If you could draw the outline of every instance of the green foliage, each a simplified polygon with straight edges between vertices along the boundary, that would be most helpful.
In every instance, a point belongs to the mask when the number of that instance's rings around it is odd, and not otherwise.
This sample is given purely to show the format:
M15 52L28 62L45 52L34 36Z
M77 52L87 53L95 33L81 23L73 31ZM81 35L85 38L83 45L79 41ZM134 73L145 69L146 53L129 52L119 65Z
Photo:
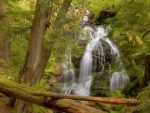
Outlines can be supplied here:
M72 51L72 56L76 58L81 58L83 55L84 51L81 46L80 46L76 43L75 43L71 45Z
M15 35L25 36L23 37L28 39L29 37L31 26L32 23L31 23L33 15L33 9L28 8L26 3L21 0L21 1L16 2L18 3L10 1L9 5L11 6L11 7L8 12L10 19L11 20L9 20L11 24L10 23L9 30L9 34L13 37L17 36Z
M82 32L81 27L79 27L75 22L74 24L75 20L71 20L70 22L65 22L65 23L62 28L59 28L63 31L61 32L55 31L51 28L49 28L45 37L45 44L44 48L49 50L49 48L52 52L52 54L57 58L55 59L61 61L65 58L64 56L66 48L70 47L71 49L71 51L72 57L76 58L80 58L83 54L83 52L84 52L82 48L77 42L79 40L78 37ZM54 35L55 37L55 34L58 35L57 38L54 39L53 36ZM53 46L49 45L52 44L53 44ZM77 36L77 37L75 36L76 34ZM59 36L58 34L59 32Z
M20 68L15 66L11 61L7 61L7 62L3 60L0 60L0 66L2 66L3 67L5 71L3 73L4 77L12 81L18 81L19 70Z
M56 57L52 54L54 53L52 53L47 64L47 66L44 72L44 75L49 77L53 74L59 74L60 72L60 70L55 70L56 61Z
M127 70L127 74L129 75L131 79L136 77L137 79L138 84L142 84L144 77L145 71L144 73L145 67L145 57L149 55L150 51L150 45L149 38L150 36L149 31L150 27L149 25L150 21L149 19L150 11L148 6L150 5L150 1L148 0L143 1L141 0L125 0L119 3L115 8L116 12L117 10L117 15L113 18L106 21L108 21L112 23L111 27L112 27L110 34L113 38L114 42L118 45L122 53L122 59L124 63ZM149 109L150 101L148 98L150 97L150 91L149 93L150 84L149 86L139 93L137 99L141 102L139 106L133 107L126 107L122 109L121 113L150 113ZM116 95L112 94L113 96L117 95L116 96L120 95L120 94L116 92L115 94ZM135 86L137 87L132 90L138 90L138 86ZM136 95L138 94L133 94Z
M109 113L120 113L120 111L109 110Z
M30 4L27 4L25 1L21 0L17 1L13 0L10 0L9 3L10 7L8 12L10 19L10 23L11 23L9 27L9 34L11 37L11 48L12 60L15 66L20 68L23 62L24 58L26 54L28 40L30 36L31 24L33 13L33 6L32 8L30 7L29 9ZM33 4L32 2L31 4Z
M19 37L14 38L16 39L12 39L11 47L12 59L13 62L16 67L21 67L24 60L24 56L26 55L27 45L27 40L23 38Z
M65 60L65 52L67 47L68 49L68 46L71 50L71 54L73 58L81 58L81 55L82 57L84 51L83 50L79 44L77 42L78 38L74 36L76 35L74 34L78 35L82 32L81 28L74 23L74 20L69 21L71 22L65 22L64 26L63 24L62 32L59 31L59 35L58 36L58 32L53 30L51 27L49 28L45 37L45 44L44 48L48 50L52 51L51 56L48 62L47 68L45 70L45 74L49 76L49 75L54 74L59 74L60 72L60 70L55 70L55 65L59 65L59 62L61 62ZM58 37L56 38L54 40L53 35L55 36L55 35ZM51 44L53 45L50 45Z
M82 7L80 6L84 4L88 1L84 0L72 0L73 5L80 7Z
M149 106L150 104L150 98L149 100L150 96L150 83L146 88L142 89L144 90L138 94L137 99L140 100L141 104L142 105L139 105L141 108L143 112L143 113L147 113L150 112Z
M93 14L94 12L95 17L99 17L98 16L101 10L106 9L113 6L114 5L118 4L121 0L110 0L112 1L108 0L87 0L87 6L90 10ZM110 8L109 10L111 10Z
M131 78L133 77L137 77L138 79L138 83L142 83L144 76L145 60L145 56L149 55L150 51L150 46L149 40L148 42L150 36L149 33L150 26L149 25L150 21L149 19L150 11L148 6L150 5L150 1L148 0L143 1L141 0L134 0L132 1L128 0L124 0L114 7L117 12L117 15L113 18L105 21L108 21L113 24L111 26L112 28L110 34L110 36L112 36L114 41L119 47L122 53L122 59L125 64L126 70L127 68L127 73Z
M53 111L47 108L43 107L33 104L32 104L29 109L32 113L53 113Z
M46 83L47 82L43 79L41 79L39 84L34 85L33 87L39 90L43 91L47 90L45 89Z
M150 98L149 100L150 96L150 84L145 88L138 94L137 99L140 101L140 105L133 107L131 107L127 106L129 107L126 106L122 111L122 113L128 113L126 112L131 113L149 113L150 111L149 107L150 103Z
M126 96L120 92L122 91L118 90L113 91L115 92L110 92L106 95L109 97L111 97L122 98Z
M8 67L7 74L9 79L13 79L17 80L18 79L19 71L23 63L25 55L26 55L27 46L28 40L30 36L31 24L33 12L33 9L27 8L25 2L24 2L21 0L17 1L13 0L10 0L9 3L9 9L7 13L8 16L9 14L9 22L12 24L9 24L8 29L9 30L8 34L10 38L11 46L10 45L11 57L11 62Z

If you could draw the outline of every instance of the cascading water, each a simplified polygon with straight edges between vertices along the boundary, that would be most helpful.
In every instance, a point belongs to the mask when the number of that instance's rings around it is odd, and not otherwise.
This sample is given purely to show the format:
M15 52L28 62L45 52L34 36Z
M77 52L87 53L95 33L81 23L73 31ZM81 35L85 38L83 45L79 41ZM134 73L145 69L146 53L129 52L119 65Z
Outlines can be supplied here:
M118 72L113 72L111 76L110 77L110 90L113 91L116 89L122 89L129 81L129 77L126 75L122 73L123 71L124 73L123 64L120 59L120 54L117 47L116 46L112 41L107 38L104 37L107 36L107 30L109 29L105 29L101 26L96 27L96 25L94 28L89 26L85 26L84 29L84 36L79 38L82 40L88 39L87 38L87 36L90 40L91 41L87 44L84 55L83 56L80 65L80 70L79 77L75 79L75 74L72 68L71 56L71 55L70 51L67 56L66 54L66 58L68 59L69 63L64 63L63 68L64 66L64 70L62 74L62 79L64 83L64 87L62 89L61 93L67 94L82 95L86 96L90 95L90 88L93 80L92 73L95 72L99 72L103 73L103 71L105 67L105 55L104 48L101 41L99 40L102 40L109 45L110 49L110 53L109 54L116 57L116 63L118 63L121 70L121 72ZM110 70L111 68L111 63L109 66ZM68 64L71 65L71 66L68 66ZM95 59L97 60L92 60Z
M118 50L118 49L114 43L112 43L108 38L106 39L109 44L110 45L112 49L111 53L112 55L116 55L116 64L117 62L119 66L117 67L120 68L120 72L113 72L111 77L110 80L110 91L112 92L116 90L117 89L123 89L129 81L129 79L128 75L125 74L125 70L123 66L123 64L120 59L120 54Z
M73 64L72 65L71 55L70 48L68 47L65 52L65 61L62 66L63 70L62 75L62 82L67 83L65 82L74 81L75 75L75 73L72 67L74 66L72 66Z
M64 84L64 86L62 90L62 93L66 94L70 94L71 91L74 85L75 76L75 72L74 72L72 63L71 56L70 48L68 47L65 52L65 62L63 62L62 67L63 70L62 75L62 81Z
M129 77L126 75L118 72L114 72L113 71L112 76L110 79L110 88L111 92L115 91L117 89L123 89L125 86L129 81Z
M80 69L79 79L78 82L73 91L75 95L85 95L85 96L90 94L90 88L92 81L92 57L91 53L90 44L88 44L86 48L86 52L85 52L81 62Z

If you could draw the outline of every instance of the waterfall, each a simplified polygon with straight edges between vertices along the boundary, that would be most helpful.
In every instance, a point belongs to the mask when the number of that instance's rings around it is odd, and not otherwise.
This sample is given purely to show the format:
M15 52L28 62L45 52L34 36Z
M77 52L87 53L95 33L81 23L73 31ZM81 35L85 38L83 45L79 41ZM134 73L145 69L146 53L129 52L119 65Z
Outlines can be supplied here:
M62 73L62 82L64 83L64 87L62 89L61 93L67 94L71 94L71 91L74 86L75 82L74 84L75 78L75 72L74 71L72 62L71 57L71 51L69 47L68 47L65 52L65 60L62 65L63 72Z
M109 46L110 49L109 54L111 56L115 56L116 63L118 63L121 72L119 72L117 71L112 73L110 77L110 91L114 91L116 89L121 89L125 87L125 86L129 81L129 77L125 74L123 74L124 72L123 64L120 59L120 54L118 49L116 45L108 38L106 38L106 37L108 33L107 28L105 30L103 26L97 26L99 27L93 26L95 27L86 26L82 29L84 30L84 35L82 36L80 36L80 40L84 40L88 38L90 40L85 49L85 50L84 54L80 63L80 70L78 78L76 76L75 78L75 73L73 69L71 58L71 54L70 49L67 49L66 52L66 62L64 62L63 67L62 80L64 83L64 85L61 91L61 93L67 94L82 95L86 96L90 95L90 88L93 80L92 73L94 72L98 72L103 73L103 71L105 67L106 54L105 49L103 46L102 41ZM110 70L111 68L111 63L109 66Z
M111 92L115 91L117 89L123 89L125 86L129 81L129 77L125 74L123 74L118 72L114 72L113 71L112 76L110 79L110 88Z
M112 92L116 90L117 89L123 89L127 84L128 82L129 84L129 79L128 75L125 74L125 69L124 69L122 61L120 59L120 54L116 45L111 41L107 38L106 39L106 40L109 44L111 48L111 55L116 55L116 64L117 62L119 66L118 67L120 71L120 72L117 71L112 73L112 76L110 78L110 91Z
M69 47L68 47L65 52L65 62L63 62L62 66L63 70L62 75L62 82L66 82L65 83L70 81L74 81L75 75L75 73L73 69L73 66L71 58L71 52L69 51L71 51Z

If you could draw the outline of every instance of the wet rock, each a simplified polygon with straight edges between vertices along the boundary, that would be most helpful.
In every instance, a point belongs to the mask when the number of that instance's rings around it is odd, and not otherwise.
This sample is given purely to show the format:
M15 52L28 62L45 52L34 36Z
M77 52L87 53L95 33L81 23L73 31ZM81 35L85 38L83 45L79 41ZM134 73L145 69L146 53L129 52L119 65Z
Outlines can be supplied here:
M110 9L114 8L114 6L111 6L110 8L102 10L99 14L98 19L97 17L96 23L100 24L99 25L103 24L105 19L111 18L115 16L117 13L117 12Z

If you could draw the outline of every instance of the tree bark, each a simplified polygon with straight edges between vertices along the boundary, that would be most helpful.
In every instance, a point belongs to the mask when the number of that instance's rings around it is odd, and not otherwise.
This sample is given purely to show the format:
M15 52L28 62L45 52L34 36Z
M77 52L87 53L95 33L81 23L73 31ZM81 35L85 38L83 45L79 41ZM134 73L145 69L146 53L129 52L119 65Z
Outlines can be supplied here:
M144 77L144 81L143 84L144 82L144 87L147 86L148 86L148 84L150 81L150 56L148 55L149 56L145 56L145 70Z
M9 80L0 79L0 92L4 93L8 95L11 95L15 97L29 102L32 103L49 108L54 110L59 111L70 113L106 113L102 111L83 104L79 103L67 98L68 95L63 95L63 97L62 98L61 94L46 93L47 94L43 93L44 94L45 95L49 94L52 96L45 96L39 95L42 94L42 92L43 91L39 91L30 87L29 87L19 84L8 81ZM76 96L76 100L78 97L79 96ZM83 101L84 100L83 96L81 99L81 101L83 97ZM61 96L61 100L60 98Z
M70 95L60 94L55 93L37 92L36 94L36 91L34 95L40 96L49 97L57 99L65 99L63 98L76 100L89 101L98 102L110 104L119 104L134 105L132 106L136 105L135 106L139 104L139 101L133 99L119 98L115 98L101 97L97 97L83 96Z
M83 96L69 95L59 94L47 92L40 91L36 89L29 87L16 83L4 79L0 79L0 92L4 93L29 102L32 103L49 108L54 110L59 111L70 113L104 113L103 111L99 110L96 109L80 103L76 102L78 100L87 101L97 102L113 104L119 104L134 105L139 105L139 101L138 100L121 98L112 98L94 97ZM77 100L76 101L72 101L75 100Z
M38 0L36 6L33 22L33 24L29 41L28 48L24 62L23 66L20 72L21 83L27 83L31 85L36 84L38 82L37 79L39 75L38 72L39 74L41 64L42 54L44 39L44 35L45 37L46 30L48 26L48 18L49 10L48 5L49 7L49 2L40 2L40 0ZM30 103L20 100L18 100L16 105L17 113L28 113L28 107L30 104Z
M99 102L113 104L121 104L132 105L134 106L139 105L139 101L134 99L118 98L99 97L83 96L70 95L54 93L40 91L36 89L29 87L16 83L3 79L0 79L0 90L1 92L9 94L18 97L16 98L20 98L31 102L37 101L34 103L42 102L37 99L45 98L43 99L51 101L51 100L66 99L70 99L77 100L88 101ZM30 96L34 98L32 98L28 97Z
M50 38L50 39L52 43L49 43L50 47L50 49L48 50L44 49L43 43L44 41L43 37L44 37L46 31L47 25L46 21L48 16L48 11L50 10L45 10L49 4L49 3L44 2L44 3L39 2L39 0L37 2L34 19L30 38L27 52L23 67L22 68L20 72L21 83L28 83L31 85L35 84L39 82L43 74L44 70L46 66L52 50L51 50L55 42L55 40L57 37L56 32L55 35L54 35L49 36L53 38ZM63 23L62 23L61 19L64 18L67 13L69 7L71 3L71 0L64 0L58 13L58 15L53 25L53 29L57 30L57 29L61 27ZM16 108L19 108L18 113L28 113L28 109L29 103L27 103L24 101L19 101L17 105L19 106Z
M20 76L22 77L22 83L26 83L35 84L37 83L38 73L40 62L42 58L42 52L43 48L44 38L46 31L46 30L48 26L48 17L49 11L48 7L49 3L47 2L42 3L38 0L36 5L35 16L34 14L33 24L32 28L27 52L23 67L22 68L20 72Z
M24 64L20 72L20 76L22 77L22 82L26 83L35 84L39 82L43 74L44 70L46 66L54 45L58 35L59 35L60 28L62 27L63 23L62 19L65 19L66 15L72 0L64 0L59 11L55 21L52 26L54 33L50 33L49 38L50 42L48 44L50 49L44 49L43 43L44 39L39 37L43 37L46 31L47 30L43 28L45 27L40 26L41 23L37 24L37 22L43 22L44 18L44 16L46 17L48 16L48 12L45 11L46 14L41 16L38 12L42 10L42 7L37 5L36 8L35 14L32 31L31 30L31 35L30 39L27 53ZM43 26L47 27L47 26L46 22ZM43 35L41 32L42 31L43 31ZM39 31L40 31L40 32L36 32ZM46 2L45 4L47 4ZM38 17L38 21L37 19ZM44 6L43 7L44 9Z
M41 63L39 66L40 67L39 69L37 81L39 82L43 74L44 70L46 66L52 51L54 45L56 41L57 38L58 40L58 35L60 35L60 32L63 25L63 21L65 18L68 10L72 1L73 0L64 0L61 6L61 8L60 8L56 18L53 24L52 25L53 33L50 33L49 35L49 39L50 41L46 44L49 45L49 49L43 49Z
M8 31L9 19L7 14L6 14L8 10L8 0L4 1L6 2L2 1L1 0L0 7L0 15L3 16L1 21L0 19L0 59L4 60L5 61L11 60L10 59L10 38L8 34L9 30Z

